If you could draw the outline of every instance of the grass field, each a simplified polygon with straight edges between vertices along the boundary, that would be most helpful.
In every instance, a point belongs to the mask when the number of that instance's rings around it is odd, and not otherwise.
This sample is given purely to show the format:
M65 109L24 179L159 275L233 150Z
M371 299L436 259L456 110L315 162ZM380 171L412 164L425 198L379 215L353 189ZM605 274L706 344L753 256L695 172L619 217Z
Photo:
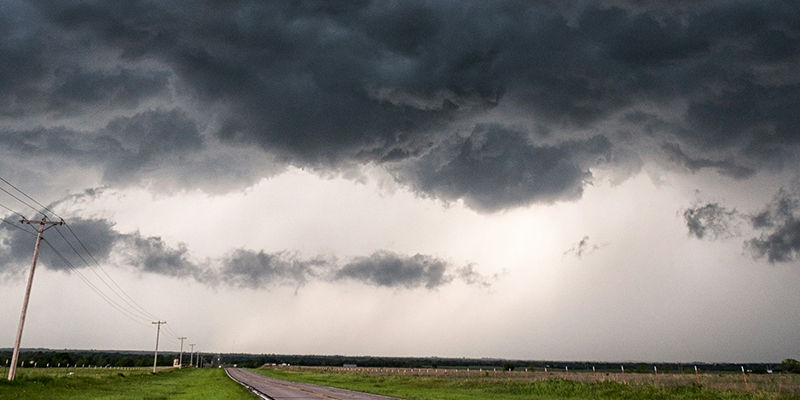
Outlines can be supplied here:
M363 369L359 372L327 368L315 368L303 367L300 371L286 368L261 368L254 371L275 378L344 388L412 400L507 400L610 399L681 399L702 400L721 399L725 400L746 399L783 400L800 399L800 394L796 392L760 392L748 393L743 391L714 389L698 384L677 385L663 385L655 383L623 383L610 380L586 382L550 376L546 379L496 379L490 374L474 374L471 379L463 370L460 375L448 372L437 375L414 374L406 370L375 370ZM578 374L572 374L570 378L578 378ZM787 379L794 379L787 374Z
M108 368L39 369L18 369L16 381L10 382L5 379L5 374L0 384L0 399L146 399L150 400L163 399L258 399L241 385L228 378L222 369L204 369L186 368L181 370L169 368L165 368L153 375L151 368L112 369Z

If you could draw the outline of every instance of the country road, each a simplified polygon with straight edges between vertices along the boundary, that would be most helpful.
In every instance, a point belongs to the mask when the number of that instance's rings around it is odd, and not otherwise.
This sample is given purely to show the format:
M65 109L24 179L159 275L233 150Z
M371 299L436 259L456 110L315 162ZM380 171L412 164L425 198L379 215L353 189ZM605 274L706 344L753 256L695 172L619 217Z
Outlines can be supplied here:
M281 400L287 399L298 400L318 400L322 399L337 400L384 400L397 399L384 396L304 383L291 382L267 377L245 369L237 368L226 368L226 372L234 380L247 387L252 391L266 399Z

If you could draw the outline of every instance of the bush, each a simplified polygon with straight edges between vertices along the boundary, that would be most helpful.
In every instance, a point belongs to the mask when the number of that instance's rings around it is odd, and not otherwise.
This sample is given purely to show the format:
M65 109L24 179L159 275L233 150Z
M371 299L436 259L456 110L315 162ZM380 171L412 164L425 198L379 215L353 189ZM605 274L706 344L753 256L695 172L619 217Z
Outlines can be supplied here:
M504 371L513 371L515 367L512 363L504 363L502 367Z
M786 359L781 362L781 369L787 372L794 373L800 373L800 363L798 360L789 358L790 359Z

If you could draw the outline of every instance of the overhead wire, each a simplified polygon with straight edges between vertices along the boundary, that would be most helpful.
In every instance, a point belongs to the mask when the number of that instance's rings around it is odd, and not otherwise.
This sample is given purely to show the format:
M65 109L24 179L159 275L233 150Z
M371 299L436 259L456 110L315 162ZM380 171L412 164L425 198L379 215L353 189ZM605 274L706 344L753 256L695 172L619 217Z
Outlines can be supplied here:
M96 275L101 282L107 287L121 300L125 303L134 311L139 314L143 317L150 320L153 316L139 310L115 290L92 266L77 250L69 240L56 227L56 231L62 238L67 244L92 272Z
M150 318L158 320L159 318L148 311L138 303L121 287L115 281L96 259L76 234L71 228L69 224L65 223L65 226L95 264L112 283L130 302L124 299L123 300L134 308L139 310L144 315ZM77 254L78 252L74 248L73 249ZM57 226L56 230L60 233ZM88 262L84 261L89 266ZM63 239L68 242L66 238Z
M8 224L17 229L21 230L26 233L35 236L37 236L37 233L32 232L18 225L8 221L4 219L0 220L4 223Z
M21 203L25 205L33 210L37 213L44 215L46 215L44 213L32 206L28 203L16 196L12 193L5 189L1 187L0 186L0 191L4 192Z
M110 287L108 283L94 271L86 260L56 227L56 229L72 249L98 277L107 286L119 297L126 303L139 313L151 318L158 320L156 316L148 311L134 300L110 275L95 258L67 222L63 222L65 226L91 259L116 288L116 290ZM62 217L11 183L7 180L0 176L0 180L10 186L25 197L45 210L49 212L55 217L64 221ZM36 211L46 216L42 211L38 210L26 202L1 187L0 189L27 206ZM127 300L120 295L117 290L125 296ZM24 218L23 214L17 214Z
M17 215L22 218L24 218L26 217L22 214L2 204L0 204L0 208L1 207Z
M79 270L75 268L46 238L41 241L48 245L53 252L65 263L69 269L73 272L97 294L105 301L114 308L128 318L137 323L147 326L146 319L137 316L124 308L117 303L93 284L93 283L81 274Z
M16 224L3 219L2 221L12 226L17 229L19 229L27 233L34 235L36 235L36 233L24 228ZM2 204L0 204L0 208L1 207L19 216L24 219L26 217L25 216L11 208ZM31 226L29 225L25 225L29 227Z
M99 296L110 305L135 322L148 326L147 324L136 319L146 320L150 318L160 320L135 301L111 276L102 266L83 243L68 223L64 222L65 226L86 253L114 286L116 290L104 280L56 226L56 230L73 251L112 292L131 308L129 309L116 302L96 286L82 274L46 239L42 239L65 264ZM8 185L41 208L37 209L4 188L0 187L0 191L4 192L21 203L47 218L44 209L60 220L65 221L62 217L5 179L0 175L0 180ZM5 220L1 221L32 235L37 234ZM24 218L25 216L4 205L0 204L4 208ZM178 335L169 326L165 326L170 333L177 339ZM175 339L165 336L172 341L176 341ZM121 292L128 300L119 293Z
M18 188L2 177L0 175L0 181L4 182L16 190L24 196L38 205L43 209L48 211L56 217L63 220L61 217L47 207L43 205L30 196L25 193L25 192ZM38 209L37 212L41 212ZM29 207L34 208L29 205ZM7 193L7 191L3 190Z

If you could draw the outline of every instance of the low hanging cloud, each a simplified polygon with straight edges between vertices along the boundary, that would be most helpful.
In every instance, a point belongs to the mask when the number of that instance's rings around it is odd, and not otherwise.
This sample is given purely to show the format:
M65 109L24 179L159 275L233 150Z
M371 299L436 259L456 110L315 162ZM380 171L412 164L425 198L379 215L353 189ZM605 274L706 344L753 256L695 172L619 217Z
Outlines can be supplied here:
M296 255L288 252L281 252L271 253L241 249L238 249L221 261L222 267L215 279L230 286L254 289L269 287L275 285L291 285L302 286L310 280L319 277L332 263L328 260L323 258L309 259L303 259Z
M71 268L60 257L65 257L76 270L83 270L88 266L95 267L94 262L118 264L142 273L155 274L181 279L191 279L210 286L222 285L252 289L266 289L277 286L301 286L313 281L333 283L350 280L373 286L400 289L423 288L433 290L459 280L471 285L489 287L493 279L482 276L470 265L460 267L436 257L418 254L409 256L381 250L364 257L358 257L342 265L331 257L304 258L292 252L269 252L237 249L219 259L210 259L199 262L194 260L184 244L170 245L160 237L143 235L139 232L121 233L115 230L113 223L104 219L72 218L68 227L82 240L80 245L67 228L57 227L47 231L46 238L47 244L40 253L40 264L51 270L67 270ZM20 230L3 223L0 227L1 275L15 276L23 274L30 259L35 235L32 230ZM83 251L83 244L87 247L93 259ZM82 254L83 259L75 255L71 248Z
M772 201L759 212L752 214L741 213L734 209L729 209L716 203L710 203L693 207L682 212L690 235L700 239L725 239L739 236L739 226L742 222L746 223L755 231L761 232L758 236L744 241L745 248L757 259L766 258L770 264L791 262L800 259L800 187L796 185L780 189Z
M424 287L428 289L433 289L448 284L457 279L463 280L467 284L489 287L492 279L483 276L474 270L472 265L455 268L448 262L431 256L418 254L411 256L402 255L387 251L377 251L369 256L356 258L335 271L331 278L335 280L352 280L375 286L395 288L409 288Z
M682 214L690 235L700 239L727 239L738 235L738 222L741 216L736 209L729 209L716 203L708 203L704 205L698 205L683 210Z
M781 189L770 204L763 210L751 217L751 223L755 229L762 231L762 235L745 242L756 258L766 257L770 263L791 262L800 258L800 190L796 187L792 189Z

